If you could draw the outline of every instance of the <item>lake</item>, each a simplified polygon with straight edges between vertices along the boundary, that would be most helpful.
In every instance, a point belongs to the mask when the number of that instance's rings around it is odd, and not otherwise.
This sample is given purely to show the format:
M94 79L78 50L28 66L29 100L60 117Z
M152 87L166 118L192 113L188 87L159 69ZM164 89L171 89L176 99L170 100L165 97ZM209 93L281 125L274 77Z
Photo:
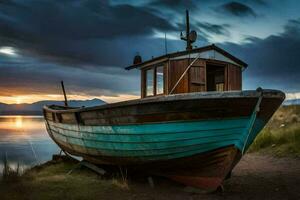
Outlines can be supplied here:
M57 154L60 150L56 144L52 141L48 134L46 130L44 121L42 116L0 116L0 169L2 174L4 156L6 156L8 160L11 167L15 169L19 162L21 169L25 169L37 164L45 162L51 159L53 154Z

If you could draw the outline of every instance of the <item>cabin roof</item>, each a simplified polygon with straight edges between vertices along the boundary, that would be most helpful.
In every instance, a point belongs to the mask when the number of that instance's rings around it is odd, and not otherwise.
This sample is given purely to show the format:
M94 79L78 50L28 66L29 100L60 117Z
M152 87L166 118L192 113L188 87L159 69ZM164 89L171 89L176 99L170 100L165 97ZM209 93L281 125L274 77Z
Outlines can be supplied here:
M233 61L239 65L245 67L249 66L244 62L226 51L217 46L213 44L211 45L193 49L189 51L183 51L172 53L167 54L148 60L141 63L132 65L125 68L126 70L130 70L135 68L139 68L144 66L153 62L153 63L162 62L172 58L186 55L196 53L206 52L207 51L214 50L219 53Z

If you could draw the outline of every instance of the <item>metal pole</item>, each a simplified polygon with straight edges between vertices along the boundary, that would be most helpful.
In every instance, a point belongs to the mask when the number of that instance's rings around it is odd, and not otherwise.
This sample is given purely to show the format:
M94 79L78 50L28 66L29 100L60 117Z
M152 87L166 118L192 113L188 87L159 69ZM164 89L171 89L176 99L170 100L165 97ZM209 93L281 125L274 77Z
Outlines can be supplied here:
M61 81L61 84L64 96L64 104L67 108L68 105L67 98L65 90L63 81Z
M190 40L189 35L190 31L189 20L189 12L190 11L186 10L186 39L187 45L186 50L190 50L192 49Z

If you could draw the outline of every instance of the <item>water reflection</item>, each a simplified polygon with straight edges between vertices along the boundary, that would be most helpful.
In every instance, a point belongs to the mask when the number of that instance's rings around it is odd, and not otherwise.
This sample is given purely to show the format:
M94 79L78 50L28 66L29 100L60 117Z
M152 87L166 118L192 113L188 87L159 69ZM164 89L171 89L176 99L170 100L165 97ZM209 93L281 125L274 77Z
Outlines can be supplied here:
M1 155L0 164L0 173L2 172L3 164L3 159L6 154L8 160L11 165L15 166L19 163L24 168L40 163L42 163L50 159L53 153L57 153L59 151L57 145L51 140L46 131L44 123L42 116L0 116L0 157Z

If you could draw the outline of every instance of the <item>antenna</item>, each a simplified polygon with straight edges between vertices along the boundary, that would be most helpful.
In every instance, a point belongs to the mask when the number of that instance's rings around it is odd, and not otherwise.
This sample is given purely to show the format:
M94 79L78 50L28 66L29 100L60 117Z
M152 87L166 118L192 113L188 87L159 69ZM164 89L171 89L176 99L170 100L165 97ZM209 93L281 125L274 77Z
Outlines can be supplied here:
M189 16L189 12L190 11L186 10L186 34L184 37L181 31L181 33L180 36L182 40L186 41L186 50L192 50L192 46L191 44L195 42L197 37L197 35L196 31L192 30L193 31L190 31Z
M167 42L166 31L165 34L165 54L167 54Z

